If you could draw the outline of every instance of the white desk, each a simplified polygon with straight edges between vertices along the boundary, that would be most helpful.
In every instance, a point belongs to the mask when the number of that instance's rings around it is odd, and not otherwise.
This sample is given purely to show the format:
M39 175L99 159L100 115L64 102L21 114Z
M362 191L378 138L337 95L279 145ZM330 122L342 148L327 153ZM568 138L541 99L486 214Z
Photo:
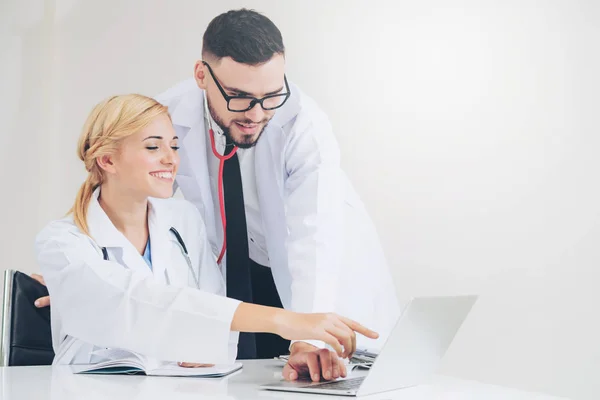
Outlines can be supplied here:
M124 400L166 400L215 398L233 400L305 399L310 398L342 400L349 397L328 396L258 390L260 384L281 379L281 363L269 360L244 362L243 370L221 379L172 378L162 377L126 376L73 375L67 367L18 367L0 368L0 400L93 400L97 399ZM429 400L558 400L559 398L540 394L524 392L512 389L446 377L436 376L427 384L415 387L360 398L370 399ZM392 371L389 379L393 379Z

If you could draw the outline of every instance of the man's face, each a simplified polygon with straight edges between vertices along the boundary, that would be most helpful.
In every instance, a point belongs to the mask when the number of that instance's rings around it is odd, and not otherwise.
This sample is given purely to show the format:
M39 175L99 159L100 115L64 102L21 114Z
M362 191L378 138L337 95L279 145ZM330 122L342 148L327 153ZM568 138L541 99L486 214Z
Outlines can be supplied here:
M274 115L276 110L264 110L259 103L248 111L240 112L229 111L226 100L220 91L208 68L200 61L196 64L195 77L200 88L206 90L209 110L213 119L221 128L226 136L236 145L241 148L249 148L255 145L267 124ZM216 62L208 62L216 79L228 96L250 96L260 99L269 95L286 92L284 80L285 62L283 55L276 54L264 64L254 66L239 63L228 57Z

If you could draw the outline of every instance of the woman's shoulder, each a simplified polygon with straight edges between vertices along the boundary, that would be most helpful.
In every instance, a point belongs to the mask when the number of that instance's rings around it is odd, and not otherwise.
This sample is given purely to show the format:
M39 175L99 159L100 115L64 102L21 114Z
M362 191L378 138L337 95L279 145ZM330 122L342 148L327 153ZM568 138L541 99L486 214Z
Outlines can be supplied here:
M168 220L171 225L177 229L195 229L199 226L203 226L203 221L200 213L195 205L188 200L177 198L171 198L163 199L151 198L150 201L158 217L164 220Z
M35 242L37 247L42 244L51 242L60 243L84 241L87 242L91 240L90 237L80 230L75 223L71 214L63 218L51 221L42 228L36 236Z

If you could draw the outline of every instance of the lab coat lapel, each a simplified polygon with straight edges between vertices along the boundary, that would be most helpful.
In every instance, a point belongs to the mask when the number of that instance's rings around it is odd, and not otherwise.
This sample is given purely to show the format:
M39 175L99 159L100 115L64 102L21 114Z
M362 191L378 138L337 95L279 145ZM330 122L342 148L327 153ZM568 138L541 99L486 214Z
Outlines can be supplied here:
M265 236L273 278L280 293L289 293L291 289L291 276L287 268L287 258L285 252L285 242L287 235L287 227L285 221L283 175L285 170L284 161L284 137L281 127L269 124L256 146L255 169L257 189ZM280 296L284 307L289 307L289 296Z
M265 206L278 204L278 212L284 213L283 205L285 169L285 161L286 135L283 127L296 116L300 108L300 94L294 85L290 85L290 89L292 94L284 106L278 110L267 126L262 136L258 141L256 147L256 157L255 165L258 190L261 204L261 210L270 210L270 207L264 208ZM285 215L279 215L276 217L284 219ZM277 192L277 196L273 195Z
M142 256L132 244L129 241L127 246L123 248L123 257L122 255L123 264L133 271L140 272L148 276L149 277L153 276L153 272L145 261Z
M172 245L169 236L169 231L170 227L168 223L169 219L167 213L170 211L164 208L160 209L158 205L150 199L150 206L148 220L148 226L150 235L152 267L156 281L165 284L169 282L166 276L171 274L171 270L176 268L170 268L173 263L171 256Z
M255 168L258 193L261 199L261 209L263 209L262 201L269 202L277 197L283 197L283 180L284 162L283 158L284 138L281 128L278 126L273 126L269 125L263 134L263 138L257 142L256 147ZM279 196L272 196L275 192Z
M291 307L291 275L289 270L286 249L286 240L288 235L284 202L285 194L284 182L287 177L285 166L285 152L287 136L284 128L297 114L300 108L300 93L297 87L290 85L292 94L284 106L278 110L266 129L256 146L255 169L257 189L263 225L271 269L283 306L287 308Z
M207 134L204 122L204 111L202 91L198 89L199 93L193 92L186 97L172 115L173 123L176 127L182 143L180 151L180 165L177 176L178 183L186 200L196 205L203 218L210 237L216 237L215 226L214 205L212 200L207 155Z
M121 250L122 264L128 268L135 271L140 272L148 276L152 276L152 272L142 257L129 240L115 227L99 204L98 197L101 191L97 188L92 197L88 210L87 218L90 235L100 248L105 247L113 256L108 259L112 261L120 261L113 258L117 256L119 250Z

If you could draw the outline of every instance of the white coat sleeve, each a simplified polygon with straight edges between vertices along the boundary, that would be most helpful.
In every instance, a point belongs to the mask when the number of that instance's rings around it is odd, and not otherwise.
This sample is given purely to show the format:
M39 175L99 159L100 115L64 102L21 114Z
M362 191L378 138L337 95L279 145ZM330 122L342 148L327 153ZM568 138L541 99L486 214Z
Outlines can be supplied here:
M58 221L46 227L36 238L36 255L51 296L53 309L59 313L64 334L101 347L126 349L163 360L212 363L230 363L228 346L231 322L239 301L187 287L176 287L158 283L146 275L134 272L113 261L105 261L97 248L87 236L74 229L72 225Z
M334 312L339 288L337 283L341 268L340 262L343 231L342 221L344 197L340 165L339 150L328 119L323 113L312 114L298 117L293 131L287 146L285 155L287 176L285 190L286 221L289 235L287 239L288 263L292 279L291 288L291 307L294 311L305 312ZM308 342L323 347L318 342Z

